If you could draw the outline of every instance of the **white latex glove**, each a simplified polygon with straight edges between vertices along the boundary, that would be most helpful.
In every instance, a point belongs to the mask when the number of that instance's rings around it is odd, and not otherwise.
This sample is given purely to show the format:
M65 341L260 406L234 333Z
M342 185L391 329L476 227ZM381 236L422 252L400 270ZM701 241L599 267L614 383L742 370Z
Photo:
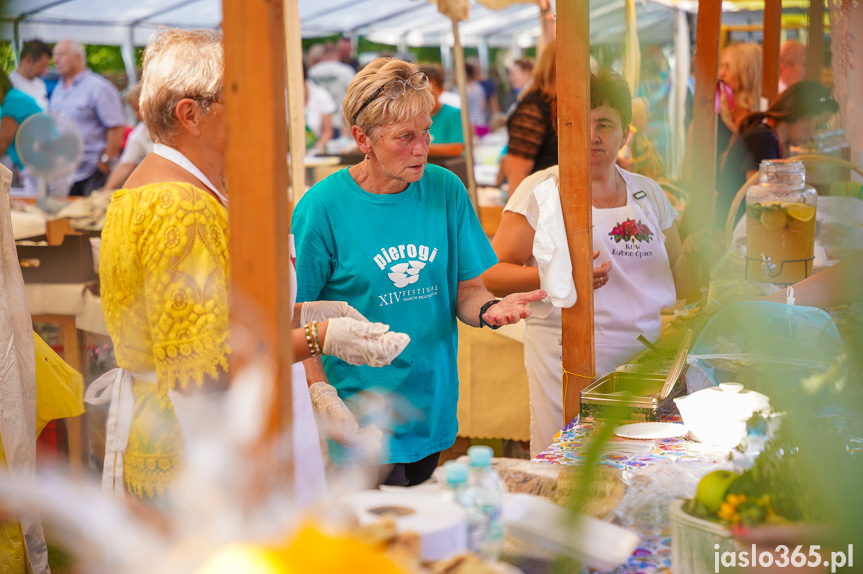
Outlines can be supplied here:
M300 325L304 326L313 321L320 322L330 319L344 317L349 317L362 322L369 322L364 316L346 302L340 301L316 301L312 302L306 302L301 305L300 318Z
M358 435L352 444L366 450L366 452L373 452L380 451L382 447L383 432L375 425L371 424L360 429Z
M308 387L312 404L323 420L327 435L337 442L348 445L356 440L359 430L357 421L345 404L339 397L336 388L325 382L317 382Z
M387 366L403 351L410 341L410 337L404 333L389 331L389 325L378 323L361 322L351 318L345 317L328 320L323 347L323 354L335 356L352 365L369 365L375 367Z

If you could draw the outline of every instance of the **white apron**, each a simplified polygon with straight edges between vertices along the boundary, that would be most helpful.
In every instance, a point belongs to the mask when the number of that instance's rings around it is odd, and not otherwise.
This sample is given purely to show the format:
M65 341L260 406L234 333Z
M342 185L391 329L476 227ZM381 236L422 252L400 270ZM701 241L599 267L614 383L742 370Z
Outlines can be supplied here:
M606 285L594 291L594 310L596 373L598 377L608 374L645 348L636 338L640 333L653 342L658 338L661 328L660 309L673 306L676 301L676 293L665 243L665 234L660 230L656 211L643 191L634 187L628 173L618 170L626 182L627 202L623 207L607 209L593 209L593 249L601 251L594 263L595 267L611 260L612 265Z
M607 285L594 291L595 358L597 379L609 373L645 348L636 338L640 333L653 342L658 338L661 327L660 310L675 303L676 295L663 233L659 228L658 217L648 198L633 183L627 172L619 170L626 183L627 202L625 206L608 209L592 208L593 228L593 248L601 252L593 264L596 268L609 260L613 264ZM548 447L564 424L562 388L563 371L559 339L561 335L561 310L555 307L547 317L532 316L525 321L524 345L526 370L529 378L531 409L531 436L530 453L533 458ZM628 220L648 226L635 231L636 238L625 232L618 242L609 234Z

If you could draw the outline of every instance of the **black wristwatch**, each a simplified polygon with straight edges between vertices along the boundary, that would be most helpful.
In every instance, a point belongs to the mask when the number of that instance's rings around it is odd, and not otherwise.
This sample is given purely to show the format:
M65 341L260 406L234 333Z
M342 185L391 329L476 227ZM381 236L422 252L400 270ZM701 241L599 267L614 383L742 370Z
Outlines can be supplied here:
M483 304L480 310L479 315L479 322L480 328L488 326L490 329L497 330L500 326L492 325L484 321L483 317L490 307L500 302L500 300L494 299Z

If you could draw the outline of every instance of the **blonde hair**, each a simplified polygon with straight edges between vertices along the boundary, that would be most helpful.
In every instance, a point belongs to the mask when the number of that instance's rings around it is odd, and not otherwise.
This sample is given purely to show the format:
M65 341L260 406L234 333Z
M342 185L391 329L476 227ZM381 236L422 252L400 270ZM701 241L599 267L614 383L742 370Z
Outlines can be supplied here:
M761 95L762 77L762 49L760 45L753 43L737 43L726 46L722 51L722 55L729 55L730 71L738 77L739 91L734 95L736 103L750 110L758 110Z
M169 143L177 129L176 106L183 98L194 98L206 114L213 100L221 100L223 88L224 54L220 33L208 30L182 30L165 28L148 42L144 56L140 101L140 112L154 142Z
M522 99L529 93L538 91L551 106L552 119L556 130L557 112L556 60L556 40L552 40L546 47L542 53L538 64L534 67L531 81L527 89L523 91L519 98Z
M431 88L417 90L407 87L404 95L396 98L390 98L383 94L378 94L361 112L354 122L354 117L359 111L365 101L384 85L394 80L406 80L419 70L414 64L394 58L378 58L363 68L354 78L349 86L343 104L344 117L350 125L358 125L367 136L373 137L378 128L383 125L406 121L422 113L430 113L436 104Z

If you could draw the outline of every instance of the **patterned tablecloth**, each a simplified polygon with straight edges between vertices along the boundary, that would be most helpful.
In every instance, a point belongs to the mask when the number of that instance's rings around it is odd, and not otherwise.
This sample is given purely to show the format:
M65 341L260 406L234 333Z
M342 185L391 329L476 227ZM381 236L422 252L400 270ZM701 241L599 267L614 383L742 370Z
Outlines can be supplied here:
M682 461L697 461L701 463L718 462L728 457L729 451L707 446L684 437L653 440L654 446L653 451L646 454L633 454L610 451L602 456L600 464L622 469L638 470L657 463L671 459ZM671 571L671 536L669 531L658 535L652 533L640 532L641 542L626 564L615 570L615 574L656 573L667 573ZM536 457L536 461L557 464L576 464L583 460L583 446L595 423L579 423L577 419L564 428L558 435L552 445ZM671 418L668 422L678 422L680 418Z
M653 450L645 454L631 454L610 450L601 457L600 464L626 470L638 471L651 465L673 459L706 465L712 462L719 462L728 457L730 451L708 446L683 437L653 440ZM660 573L671 573L671 538L670 529L660 534L640 532L641 542L626 564L615 570L613 574ZM583 460L583 447L595 423L580 423L577 418L559 433L552 445L536 457L536 461L557 464L576 464ZM840 408L830 408L818 413L822 417L830 419L839 431L848 441L848 450L856 455L863 456L863 416ZM669 422L680 422L679 417L665 419Z

